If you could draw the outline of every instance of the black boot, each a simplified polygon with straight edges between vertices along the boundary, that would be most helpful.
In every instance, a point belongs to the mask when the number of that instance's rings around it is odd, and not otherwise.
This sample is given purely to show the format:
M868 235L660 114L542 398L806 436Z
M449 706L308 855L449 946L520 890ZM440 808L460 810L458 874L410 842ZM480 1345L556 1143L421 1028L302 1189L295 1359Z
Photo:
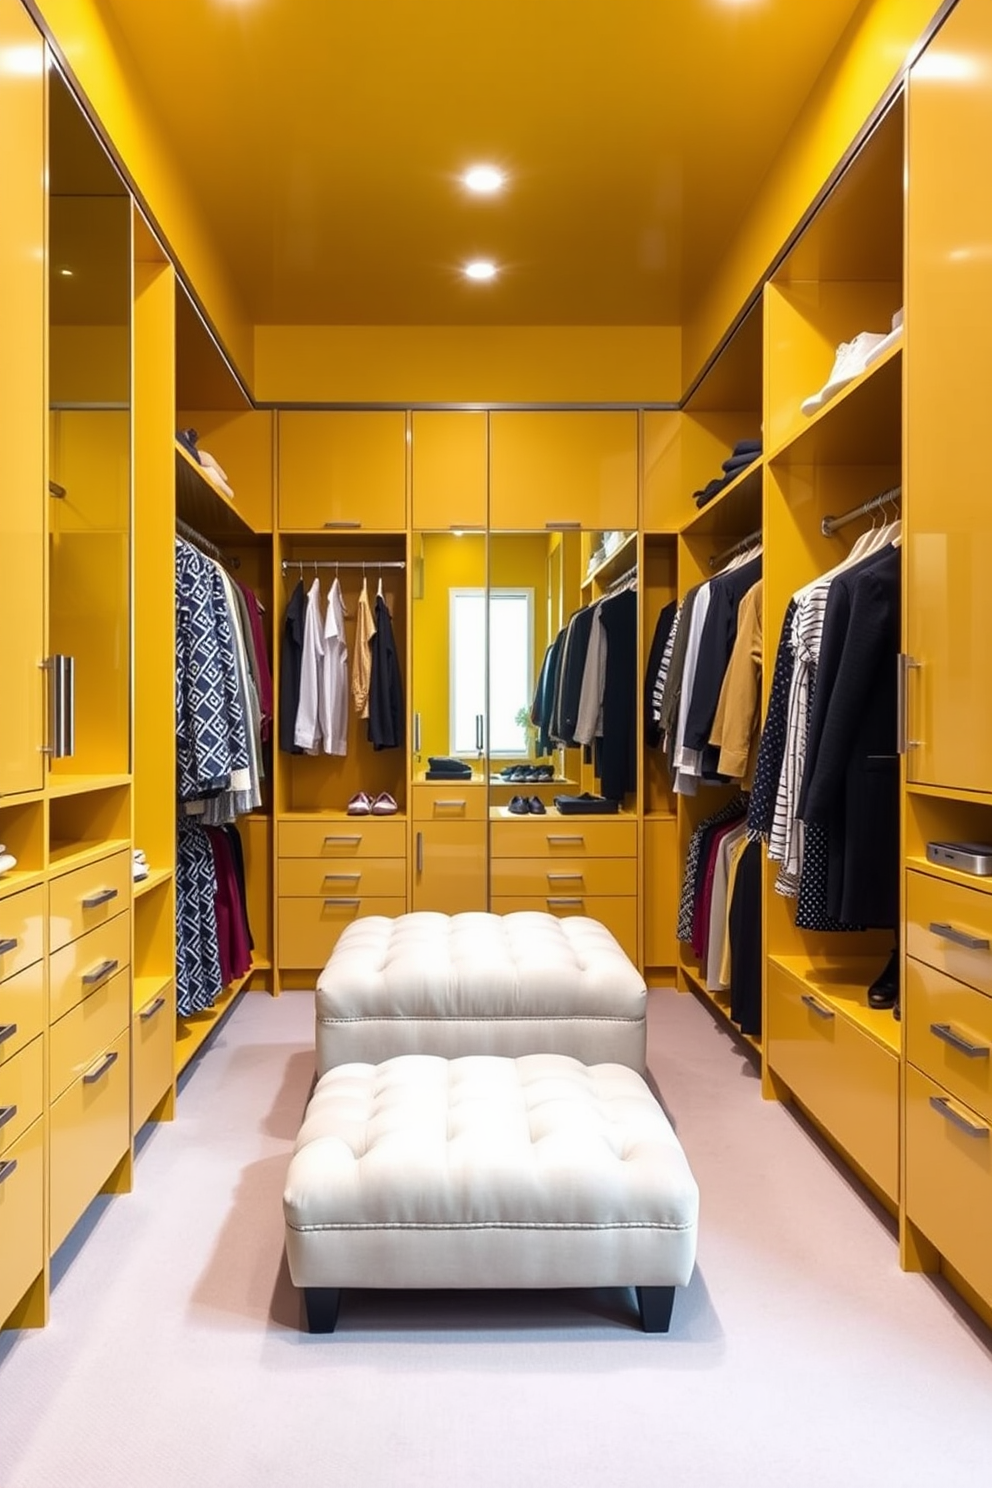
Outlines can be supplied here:
M893 1009L898 1005L900 992L899 979L899 952L897 948L892 953L885 967L869 988L867 995L868 1005L874 1009Z

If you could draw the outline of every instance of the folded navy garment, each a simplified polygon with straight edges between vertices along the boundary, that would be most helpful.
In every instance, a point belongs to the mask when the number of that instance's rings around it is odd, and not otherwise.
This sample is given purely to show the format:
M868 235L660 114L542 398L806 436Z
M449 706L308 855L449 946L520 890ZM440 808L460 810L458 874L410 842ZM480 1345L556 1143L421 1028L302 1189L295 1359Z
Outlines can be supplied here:
M558 795L554 797L554 804L561 815L597 814L617 814L619 807L618 801L585 792L578 796Z
M693 499L698 508L705 505L730 483L731 476L726 475L722 478L714 479L709 482L705 488L693 494Z
M739 456L732 456L723 462L722 469L728 473L737 474L754 463L760 457L755 454L746 454Z
M457 774L471 774L471 769L469 765L458 758L440 756L442 757L428 757L428 765L434 771Z
M472 778L472 771L467 767L462 771L428 769L425 773L425 780L441 781L450 782L462 780L468 780Z
M746 439L738 441L735 445L732 454L735 456L747 453L754 455L759 455L762 451L762 440L758 438L756 439Z
M198 436L197 431L192 428L177 431L176 439L197 464L202 464L196 443Z

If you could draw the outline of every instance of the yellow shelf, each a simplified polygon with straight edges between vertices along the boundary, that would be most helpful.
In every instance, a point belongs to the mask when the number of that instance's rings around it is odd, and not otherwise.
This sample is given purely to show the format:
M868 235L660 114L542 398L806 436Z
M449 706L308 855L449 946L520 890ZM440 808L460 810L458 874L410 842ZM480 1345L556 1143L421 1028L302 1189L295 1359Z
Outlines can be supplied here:
M631 532L615 550L582 579L580 588L585 589L591 587L596 581L605 587L636 564L637 556L637 532Z
M225 989L211 1008L187 1017L177 1017L176 1054L176 1073L181 1073L206 1041L226 1011L231 1006L250 978L250 971L245 977L238 979Z
M664 811L658 810L656 811L646 811L644 814L644 821L672 821L677 819L677 812L666 810Z
M682 527L680 535L687 538L717 534L729 536L737 534L743 536L761 526L762 479L764 463L760 456Z
M992 878L966 873L948 866L933 863L924 857L909 854L905 860L906 868L952 884L992 895Z
M486 782L485 776L480 773L474 773L470 776L454 776L450 780L438 778L427 779L427 770L421 770L414 773L413 784L426 784L432 786L446 785L470 787L470 786L481 787L485 786Z
M992 792L984 792L965 790L955 788L908 783L907 790L909 794L933 799L970 803L987 807L992 805Z
M902 344L900 340L863 374L850 382L769 455L769 461L792 465L817 464L898 465L901 459L901 430Z
M252 540L258 535L238 510L235 503L209 481L200 465L176 441L176 515L204 537L222 543L237 543Z
M24 870L14 869L0 877L0 899L4 898L23 889L32 887L44 881L45 876L43 870Z
M45 799L46 793L44 788L4 795L0 792L0 811L19 806L39 803Z
M891 1009L872 1009L867 1002L867 989L882 969L884 963L881 957L829 964L802 955L790 956L771 956L770 961L807 986L811 994L865 1032L883 1047L898 1056L901 1049L901 1024L893 1016Z
M175 871L171 868L151 869L146 877L133 883L133 898L139 899L160 885L169 882L173 877Z
M132 991L132 1009L136 1012L147 1006L150 1002L170 989L174 981L174 977L171 973L163 975L148 975L134 977Z
M406 812L398 812L383 816L367 814L349 814L343 809L316 809L309 811L289 811L277 813L276 821L345 821L355 823L374 821L407 821ZM471 783L458 781L458 785L467 785ZM443 784L444 782L433 782L429 784Z
M102 839L98 841L73 841L64 843L52 842L50 849L50 867L60 872L88 865L121 850L130 849L130 840L125 839Z
M130 774L115 774L109 775L49 776L47 789L50 797L65 797L131 785L132 778Z
M734 1034L760 1053L762 1049L762 1041L753 1035L745 1033L730 1018L730 1006L729 991L713 991L707 988L696 970L681 964L679 968L695 994L699 996L718 1012Z
M489 815L491 820L550 820L563 822L580 821L587 823L593 821L636 820L636 814L622 810L612 813L597 812L579 813L561 813L553 805L547 807L544 813L518 813L510 812L508 807L490 806ZM520 786L543 783L539 782L516 782Z

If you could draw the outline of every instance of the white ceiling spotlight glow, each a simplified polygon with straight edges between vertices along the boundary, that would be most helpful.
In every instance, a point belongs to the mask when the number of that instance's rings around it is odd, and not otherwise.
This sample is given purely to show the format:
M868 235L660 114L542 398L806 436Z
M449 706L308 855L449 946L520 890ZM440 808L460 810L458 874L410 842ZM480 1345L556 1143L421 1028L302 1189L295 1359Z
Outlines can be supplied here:
M496 266L491 261L481 260L476 260L467 264L464 269L465 276L476 282L487 282L492 280L496 277L497 271Z
M468 170L462 178L465 186L471 191L477 194L491 194L500 190L505 183L505 175L498 169L490 165L477 165Z

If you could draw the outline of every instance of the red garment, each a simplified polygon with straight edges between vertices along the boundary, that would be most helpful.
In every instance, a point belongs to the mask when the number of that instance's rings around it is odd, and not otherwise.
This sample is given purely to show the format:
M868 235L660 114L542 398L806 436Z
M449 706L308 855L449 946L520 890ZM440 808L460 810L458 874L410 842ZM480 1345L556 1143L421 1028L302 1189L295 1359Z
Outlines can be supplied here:
M700 881L701 886L694 907L692 925L692 951L702 964L707 954L714 879L721 844L726 836L740 825L741 817L716 827L711 834L706 849L705 868Z
M257 681L261 716L261 738L265 742L270 738L274 703L272 675L261 616L263 611L255 593L247 586L239 582L238 586L245 598L257 661L258 671Z
M246 975L251 968L251 954L246 919L231 847L225 832L219 828L209 826L206 830L212 848L217 886L214 900L222 983L227 986L237 979Z

